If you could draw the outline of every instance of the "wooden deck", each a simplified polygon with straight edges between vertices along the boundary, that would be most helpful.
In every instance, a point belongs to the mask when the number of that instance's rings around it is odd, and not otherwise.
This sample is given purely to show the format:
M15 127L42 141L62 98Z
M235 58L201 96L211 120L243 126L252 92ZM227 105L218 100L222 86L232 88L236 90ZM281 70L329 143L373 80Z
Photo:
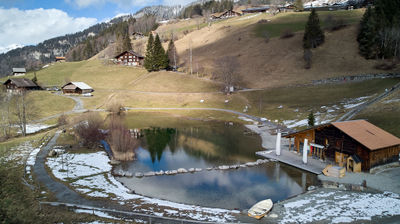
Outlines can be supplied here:
M280 156L277 156L275 150L261 151L255 153L258 155L269 159L273 159L278 161L295 167L312 173L317 174L317 175L322 173L322 171L328 164L317 159L313 159L312 157L308 157L307 162L307 164L304 164L302 160L302 155L298 154L297 154L292 151L285 150L283 149Z

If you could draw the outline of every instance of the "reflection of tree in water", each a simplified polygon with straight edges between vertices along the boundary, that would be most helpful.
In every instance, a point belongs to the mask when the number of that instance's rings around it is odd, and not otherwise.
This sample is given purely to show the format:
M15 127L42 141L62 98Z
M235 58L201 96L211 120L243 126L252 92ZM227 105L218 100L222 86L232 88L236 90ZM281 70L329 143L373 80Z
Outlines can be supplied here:
M144 130L145 138L146 136L147 147L150 153L153 164L154 163L156 159L156 157L159 162L161 160L163 151L166 149L167 145L170 147L171 152L175 152L175 142L173 142L175 133L176 133L175 129L169 128L151 128L153 129L148 129Z

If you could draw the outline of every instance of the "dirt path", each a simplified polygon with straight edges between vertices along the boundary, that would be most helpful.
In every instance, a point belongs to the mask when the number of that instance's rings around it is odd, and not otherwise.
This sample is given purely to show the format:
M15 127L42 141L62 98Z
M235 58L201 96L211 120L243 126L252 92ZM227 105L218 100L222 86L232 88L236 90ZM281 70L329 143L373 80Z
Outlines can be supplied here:
M346 121L351 119L367 107L375 103L397 91L400 89L400 83L398 83L390 89L381 94L367 102L361 105L354 108L340 117L337 121Z

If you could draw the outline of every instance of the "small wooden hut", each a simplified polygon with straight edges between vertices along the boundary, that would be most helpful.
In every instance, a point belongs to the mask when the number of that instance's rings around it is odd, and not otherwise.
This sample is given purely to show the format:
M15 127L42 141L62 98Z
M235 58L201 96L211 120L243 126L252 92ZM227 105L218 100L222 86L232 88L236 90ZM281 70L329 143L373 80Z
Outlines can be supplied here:
M345 166L347 162L361 163L361 170L367 171L374 167L399 160L400 144L400 139L393 135L364 120L355 120L353 121L335 122L312 127L308 129L288 134L282 137L289 138L289 150L293 148L299 152L302 150L305 138L311 143L309 155L317 157L321 159L333 161L342 166ZM294 138L293 144L291 139Z
M93 92L94 91L92 87L83 82L70 82L61 87L64 94L89 94Z
M24 68L12 68L12 75L15 76L24 76L26 73L26 69Z

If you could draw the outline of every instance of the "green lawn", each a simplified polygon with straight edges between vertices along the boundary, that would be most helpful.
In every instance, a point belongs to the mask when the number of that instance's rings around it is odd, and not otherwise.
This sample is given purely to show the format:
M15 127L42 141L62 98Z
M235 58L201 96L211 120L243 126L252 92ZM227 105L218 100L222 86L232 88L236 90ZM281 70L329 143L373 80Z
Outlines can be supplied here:
M271 21L266 23L259 23L255 25L254 32L256 36L260 37L264 37L265 32L269 33L269 37L279 37L284 32L288 30L294 32L303 31L305 27L310 12L293 12L289 13L285 13L279 14L271 19ZM363 14L364 10L357 10L349 11L341 10L339 11L322 11L318 12L319 17L323 28L324 26L324 22L326 18L330 15L337 19L343 19L346 24L354 24L358 22L361 18Z
M75 104L75 102L71 99L56 95L48 91L31 91L28 96L28 100L33 103L33 108L32 108L35 112L35 118L33 119L38 119L65 112L72 110Z

